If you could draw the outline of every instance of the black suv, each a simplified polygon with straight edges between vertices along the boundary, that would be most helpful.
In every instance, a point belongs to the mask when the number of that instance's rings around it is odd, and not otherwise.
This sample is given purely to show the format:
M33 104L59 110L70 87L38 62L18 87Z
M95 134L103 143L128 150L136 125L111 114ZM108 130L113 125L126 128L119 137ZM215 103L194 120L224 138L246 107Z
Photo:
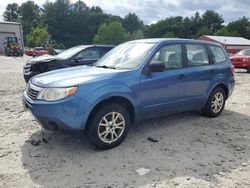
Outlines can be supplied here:
M105 54L113 48L114 48L114 46L108 45L79 45L66 50L61 53L57 55L51 56L53 55L45 55L34 58L28 61L24 67L23 72L25 81L28 82L30 78L41 73L47 72L53 70L70 67L74 66L85 65L91 65L94 63Z

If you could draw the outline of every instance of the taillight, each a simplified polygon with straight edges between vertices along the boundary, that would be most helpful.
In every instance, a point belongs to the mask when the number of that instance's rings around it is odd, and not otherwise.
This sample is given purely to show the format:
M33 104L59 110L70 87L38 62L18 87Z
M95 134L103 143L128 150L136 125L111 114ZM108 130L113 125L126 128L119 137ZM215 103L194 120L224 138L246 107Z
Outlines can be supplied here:
M235 69L235 68L232 64L231 66L230 69L231 67L231 72L234 77Z

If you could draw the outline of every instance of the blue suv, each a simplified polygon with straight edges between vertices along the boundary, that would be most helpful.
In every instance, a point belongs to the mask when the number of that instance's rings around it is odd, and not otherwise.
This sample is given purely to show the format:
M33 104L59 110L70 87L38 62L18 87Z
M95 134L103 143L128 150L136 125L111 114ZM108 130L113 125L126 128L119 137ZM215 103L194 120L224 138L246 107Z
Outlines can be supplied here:
M142 40L132 41L121 44L109 52L93 66L82 66L53 71L41 74L32 78L28 83L23 98L24 105L34 116L39 123L46 129L65 129L84 130L88 139L98 148L102 149L106 149L114 147L120 144L125 138L132 123L147 118L151 118L168 114L191 110L197 110L206 116L213 117L220 115L224 108L225 102L232 93L235 85L234 74L234 69L229 58L221 45L214 43L202 41L182 39L146 39Z

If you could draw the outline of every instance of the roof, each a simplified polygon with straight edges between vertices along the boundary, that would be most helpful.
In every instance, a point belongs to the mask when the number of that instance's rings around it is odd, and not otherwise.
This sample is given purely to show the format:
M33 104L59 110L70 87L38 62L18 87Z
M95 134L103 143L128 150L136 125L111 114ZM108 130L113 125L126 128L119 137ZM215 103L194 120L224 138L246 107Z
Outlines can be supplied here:
M6 24L17 25L21 25L21 23L17 22L11 22L3 21L5 22L1 21L0 20L0 24Z
M153 43L169 43L169 44L177 42L181 42L185 43L185 42L189 43L202 44L210 44L217 45L217 46L221 44L217 44L219 43L203 40L196 40L192 39L176 38L149 38L147 39L141 39L132 41L128 41L128 43L138 42Z
M216 36L204 35L204 36L209 38L220 43L227 45L250 45L250 40L246 39L242 37L237 37L221 36Z

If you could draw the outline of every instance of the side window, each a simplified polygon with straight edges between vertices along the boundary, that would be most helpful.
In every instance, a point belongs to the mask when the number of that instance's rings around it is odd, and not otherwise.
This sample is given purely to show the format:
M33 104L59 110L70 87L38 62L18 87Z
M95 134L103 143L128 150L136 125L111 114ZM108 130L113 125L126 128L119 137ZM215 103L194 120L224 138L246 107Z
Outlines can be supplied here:
M187 52L188 64L190 66L196 66L207 65L209 64L209 60L208 55L204 46L203 45L189 44L191 45L186 45Z
M221 48L221 47L214 46L210 46L210 48L214 57L214 63L221 63L226 61L227 59L222 49Z
M90 48L88 49L87 49L83 51L77 55L77 58L81 58L85 60L94 60L99 59L99 51L98 49Z
M110 48L102 48L100 52L100 57L101 57L107 53L107 52L111 50Z
M171 45L163 46L154 56L151 61L151 63L155 63L160 62L164 64L165 64L165 69L174 69L182 67L182 48L181 44L176 44L178 45Z
M250 50L245 50L244 53L244 55L250 55Z

